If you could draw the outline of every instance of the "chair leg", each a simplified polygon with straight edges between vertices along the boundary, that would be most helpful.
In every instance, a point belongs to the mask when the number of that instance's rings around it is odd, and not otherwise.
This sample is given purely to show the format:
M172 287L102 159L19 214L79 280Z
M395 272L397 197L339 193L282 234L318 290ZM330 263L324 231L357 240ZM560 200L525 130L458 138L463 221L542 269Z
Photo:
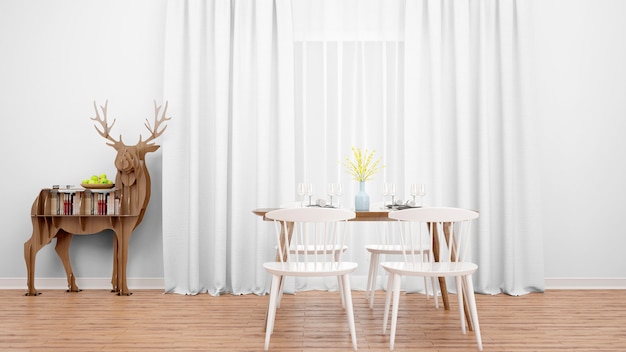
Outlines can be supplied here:
M346 304L344 294L345 290L343 285L342 280L339 276L338 279L338 290L340 294L341 304L342 304L342 308L346 309Z
M365 293L366 299L369 299L370 297L370 290L372 285L373 269L373 258L374 254L372 253L370 253L370 261L368 273L368 277L366 287Z
M379 258L379 254L373 252L371 255L369 273L367 287L366 295L369 295L369 304L370 308L373 308L377 278L378 268L380 260Z
M466 325L466 321L464 307L464 302L463 284L462 279L460 276L456 276L455 279L456 286L457 290L458 304L459 308L459 317L460 315L462 334L466 334L467 330Z
M279 282L280 280L279 287L279 292L277 298L277 308L280 308L280 305L282 300L284 287L284 283L286 278L284 276L280 276Z
M393 304L392 321L391 326L390 343L390 347L389 347L391 351L394 349L395 337L397 323L397 319L399 304L400 289L401 283L401 278L399 274L394 274L393 295Z
M263 346L266 352L269 348L270 340L274 325L276 313L277 302L279 298L279 291L281 284L281 276L273 275L271 284L269 301L268 305L268 315L266 329L265 345Z
M345 303L346 312L349 324L349 327L351 335L353 348L356 352L357 348L357 344L355 324L351 291L349 277L348 275L344 275L339 278L343 283L343 293L342 295L344 299Z
M433 295L435 302L435 306L438 310L439 306L439 303L437 287L437 281L435 277L433 277L435 276L431 277L431 282L433 291Z
M439 308L439 304L437 286L436 282L437 282L436 278L433 276L430 277L432 288L432 294L434 298L436 310L437 309ZM430 261L430 256L429 252L428 252L424 254L427 261ZM427 279L427 277L424 277L425 282L425 286L428 286L426 285ZM427 289L427 300L429 295L429 291Z
M468 298L467 302L469 309L476 339L479 350L483 350L481 334L479 324L473 284L471 274L463 278L465 285L466 289L465 290L467 294Z
M344 290L342 281L341 277L338 276L337 278L338 284L338 290L340 294L340 298L342 306L342 308L344 308L345 310L346 306L344 296ZM334 255L335 261L340 262L341 260L341 252L339 252Z
M386 332L386 329L388 321L390 306L393 289L394 281L393 283L394 278L394 274L388 273L388 279L386 292L385 305L383 323L383 331L382 329L383 336Z

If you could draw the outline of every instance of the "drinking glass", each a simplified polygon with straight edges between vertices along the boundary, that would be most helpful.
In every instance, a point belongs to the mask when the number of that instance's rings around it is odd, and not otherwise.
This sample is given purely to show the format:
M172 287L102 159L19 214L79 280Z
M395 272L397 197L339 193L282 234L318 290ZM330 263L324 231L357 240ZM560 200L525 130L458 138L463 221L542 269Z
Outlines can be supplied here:
M309 206L313 205L312 204L312 197L314 190L313 184L312 183L308 183L306 187L306 194L309 198Z
M422 207L423 205L423 197L426 195L425 186L424 184L420 184L420 185L419 189L418 194L420 197L420 203Z
M389 187L389 194L391 195L392 201L392 206L396 205L395 204L395 197L396 191L395 184L393 183L391 183Z
M389 184L387 183L383 183L383 188L382 192L383 196L383 207L385 207L385 204L386 198L389 194Z
M335 193L335 186L333 183L329 183L327 187L327 192L330 197L330 207L333 207L333 196Z
M343 195L343 192L341 183L337 183L335 188L334 191L334 192L337 197L337 208L339 208L341 203L340 197Z
M415 184L411 184L410 189L411 195L413 199L413 203L415 203L416 197L418 193L418 189L417 184L413 183Z
M300 206L303 207L304 196L306 192L306 188L304 183L299 183L298 185L297 192L300 198Z

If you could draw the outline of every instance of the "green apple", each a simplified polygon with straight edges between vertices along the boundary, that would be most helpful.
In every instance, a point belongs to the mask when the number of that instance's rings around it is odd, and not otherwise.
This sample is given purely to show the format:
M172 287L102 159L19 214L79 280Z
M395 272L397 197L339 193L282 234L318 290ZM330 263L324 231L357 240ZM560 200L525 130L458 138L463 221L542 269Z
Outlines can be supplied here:
M92 175L90 179L94 181L98 181L98 176L96 175Z
M99 177L100 180L105 180L107 179L107 175L103 173L104 174L100 174Z
M83 180L82 180L81 184L88 184L90 179L85 179Z

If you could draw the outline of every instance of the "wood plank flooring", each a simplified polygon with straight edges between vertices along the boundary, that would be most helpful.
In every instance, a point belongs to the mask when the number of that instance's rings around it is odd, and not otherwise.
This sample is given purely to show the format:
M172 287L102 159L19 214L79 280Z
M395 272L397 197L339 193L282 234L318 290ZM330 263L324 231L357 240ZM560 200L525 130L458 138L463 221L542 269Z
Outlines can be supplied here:
M262 351L264 340L263 324L268 296L249 295L213 297L207 294L188 296L137 289L132 296L118 296L105 290L87 290L77 293L49 289L36 297L24 297L25 290L0 290L0 351ZM504 295L477 295L478 309L485 351L626 351L626 290L551 290L546 292L516 297ZM337 292L309 291L283 297L269 351L351 351L351 344L347 323ZM451 297L452 310L435 309L433 300L419 294L402 294L395 351L477 351L473 332L463 335L460 329L455 295ZM370 310L363 291L353 291L359 351L388 351L388 336L381 333L384 300L384 291L377 292L375 308Z

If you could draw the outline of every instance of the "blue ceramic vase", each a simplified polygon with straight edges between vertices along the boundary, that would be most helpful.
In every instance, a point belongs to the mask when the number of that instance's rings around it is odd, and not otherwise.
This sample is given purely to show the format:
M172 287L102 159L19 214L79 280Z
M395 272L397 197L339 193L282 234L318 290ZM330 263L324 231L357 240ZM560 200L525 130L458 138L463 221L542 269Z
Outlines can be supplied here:
M365 191L365 182L361 181L359 185L359 192L355 197L355 211L369 211L369 206L370 200L369 196Z

